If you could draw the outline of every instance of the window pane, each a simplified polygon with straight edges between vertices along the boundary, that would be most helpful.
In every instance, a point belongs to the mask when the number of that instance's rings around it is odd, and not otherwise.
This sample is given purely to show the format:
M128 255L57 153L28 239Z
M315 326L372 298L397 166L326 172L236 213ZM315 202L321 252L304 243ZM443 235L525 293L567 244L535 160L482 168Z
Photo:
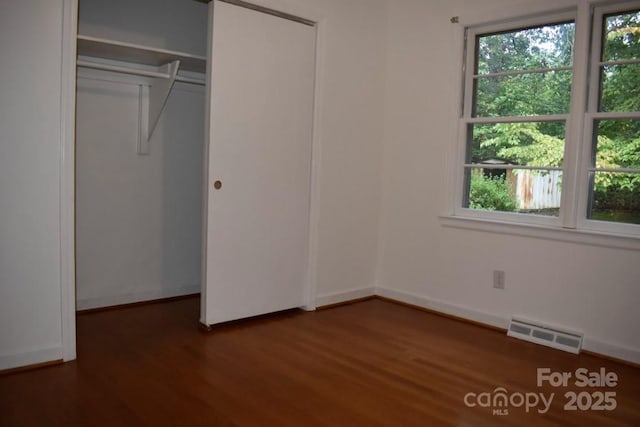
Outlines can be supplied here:
M468 134L472 136L471 147L466 163L487 164L511 164L533 166L556 167L562 167L565 141L565 122L532 122L528 123L475 124L470 126Z
M640 120L601 120L596 122L595 157L593 160L597 168L615 168L640 169Z
M476 74L498 73L499 72L568 66L572 65L572 58L574 31L574 24L571 22L537 27L494 34L482 35L477 37L477 51Z
M482 168L466 168L466 200L465 207L477 210L523 213L547 216L558 216L560 207L562 171L488 169Z
M569 109L572 75L571 71L552 71L540 73L521 74L508 76L478 77L474 88L475 101L473 117L479 117L529 116L534 115L563 114L568 113Z
M588 216L590 219L606 221L636 224L640 224L640 173L632 174L626 173L594 172L591 179L592 187L591 201Z
M601 78L601 90L600 111L610 112L621 111L640 111L640 64L631 64L627 65L611 65L602 67Z
M619 14L605 17L605 28L603 40L603 61L617 61L631 59L640 59L640 11L633 11L622 14Z

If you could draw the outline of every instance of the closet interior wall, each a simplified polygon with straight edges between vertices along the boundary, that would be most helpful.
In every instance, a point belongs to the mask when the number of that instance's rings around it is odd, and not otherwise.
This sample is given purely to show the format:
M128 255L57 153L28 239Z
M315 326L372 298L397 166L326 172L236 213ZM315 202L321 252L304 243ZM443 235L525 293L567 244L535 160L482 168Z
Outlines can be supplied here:
M77 306L79 310L200 292L202 225L202 179L205 95L204 86L175 82L151 138L144 142L149 150L139 154L139 138L144 138L146 92L146 88L155 82L148 77L78 67L77 86L76 153L76 230ZM200 2L179 0L110 0L80 0L78 35L204 56L207 49L207 5ZM123 61L101 58L98 62L127 67ZM131 68L144 68L132 62Z

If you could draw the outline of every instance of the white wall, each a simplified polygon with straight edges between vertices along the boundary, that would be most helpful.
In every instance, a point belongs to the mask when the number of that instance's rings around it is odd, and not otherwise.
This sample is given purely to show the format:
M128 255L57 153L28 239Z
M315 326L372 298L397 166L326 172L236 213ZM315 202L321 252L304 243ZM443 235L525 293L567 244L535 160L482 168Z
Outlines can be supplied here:
M331 20L327 20L327 32L326 57L327 79L324 83L323 106L321 126L322 144L322 160L320 206L320 243L317 294L321 296L350 289L358 289L375 285L375 270L377 254L381 177L381 163L384 122L384 58L385 52L386 2L374 0L354 1L332 0L330 4Z
M26 2L4 1L0 3L0 100L0 369L62 358L61 306L60 233L61 78L62 26L62 0L33 0Z
M317 303L321 305L341 299L348 295L354 296L372 292L375 281L375 269L377 254L379 201L381 178L380 173L383 135L386 2L382 0L301 0L290 2L315 11L321 16L320 53L322 72L319 83L320 110L316 124L321 148L321 168L319 172L319 225L317 267Z
M0 50L3 54L0 113L0 198L2 205L0 221L0 369L62 358L61 320L60 245L64 243L60 231L60 92L62 0L61 1L2 2ZM322 35L319 47L322 72L318 85L320 102L316 125L321 157L317 198L319 204L316 275L319 301L329 301L335 294L351 290L371 292L374 286L377 251L380 174L384 118L385 0L264 0L259 2L275 7L309 11L322 22ZM191 20L193 13L203 20L192 28L181 28L168 38L165 31L173 31L175 19L158 26L147 19L158 12L152 7L134 7L129 1L105 2L82 0L80 33L198 53L205 52L206 41L193 41L206 25L206 13L199 14L204 5L190 1L179 1L191 9L187 17L175 15L177 20ZM103 25L112 18L103 8L107 5L126 11L119 30ZM138 22L146 24L144 31L139 31ZM148 0L147 6L160 3ZM152 153L158 148L152 144Z
M474 1L468 0L395 0L389 3L385 138L382 182L383 186L378 273L379 293L424 305L473 319L502 326L514 314L585 332L585 348L640 362L640 312L637 307L640 296L640 252L443 227L437 218L446 211L451 145L456 143L456 110L460 100L455 96L461 73L456 65L462 46L454 44L454 25L450 23L451 16L460 16L461 22L479 22L506 14L505 8L525 13L533 8L556 7L557 1L520 2L521 7L508 0ZM506 290L492 289L492 273L494 269L506 270Z
M200 291L203 132L204 122L204 88L177 84L171 93L151 141L148 155L137 155L139 89L135 79L124 79L116 75L89 73L80 74L126 81L112 81L78 78L76 147L76 277L77 309L85 309L195 293Z
M358 296L372 294L374 289L377 253L384 110L386 0L253 0L256 4L283 11L319 22L318 48L320 73L317 77L319 105L315 122L319 151L313 154L322 157L317 175L319 185L315 195L318 207L316 254L316 305L322 305Z
M377 242L383 119L386 4L384 0L354 0L347 2L339 0L263 0L256 3L319 20L322 26L319 45L322 71L319 77L319 96L321 109L318 113L317 132L321 149L321 168L318 172L319 183L318 202L319 208L317 249L316 292L320 304L330 302L334 294L343 295L344 291L371 292L375 283L375 267L377 256ZM167 23L163 13L155 11L153 22L145 22L153 1L147 0L132 2L121 0L107 3L95 0L81 0L79 33L187 51L203 55L205 48L194 42L203 28L196 15L206 24L205 6L196 2L180 2L191 6L180 13L179 20L193 20L195 29L187 29L183 42L174 32L167 38L166 31L177 27L173 24L166 27L158 23ZM115 29L106 23L126 14ZM135 24L140 21L145 23L143 27Z
M408 0L378 1L368 0L262 0L267 5L288 4L301 10L306 8L324 17L320 59L323 69L317 127L321 146L317 286L318 302L328 302L345 295L371 291L377 280L378 291L500 325L514 313L585 331L587 348L639 361L640 337L635 333L640 325L636 303L640 300L638 252L441 227L437 217L445 211L448 152L456 137L455 109L458 100L452 96L459 81L456 65L461 46L454 46L451 16L479 19L498 16L510 1ZM2 2L0 33L1 68L0 111L0 369L61 357L60 307L59 204L61 1ZM507 273L507 290L499 291L491 289L491 270L504 269ZM535 5L557 4L548 0Z

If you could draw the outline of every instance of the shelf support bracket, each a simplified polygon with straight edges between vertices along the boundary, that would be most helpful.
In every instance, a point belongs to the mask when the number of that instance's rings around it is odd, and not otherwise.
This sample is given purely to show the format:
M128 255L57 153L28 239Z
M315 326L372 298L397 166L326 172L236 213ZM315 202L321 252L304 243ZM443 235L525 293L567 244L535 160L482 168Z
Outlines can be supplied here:
M162 72L168 75L168 79L162 78L154 78L149 89L149 115L147 140L150 140L153 134L172 88L176 80L177 74L180 64L180 60L176 60L163 66Z
M144 84L139 85L138 114L138 130L137 147L136 152L140 155L146 155L151 151L149 150L150 146L148 134L149 130L149 86Z

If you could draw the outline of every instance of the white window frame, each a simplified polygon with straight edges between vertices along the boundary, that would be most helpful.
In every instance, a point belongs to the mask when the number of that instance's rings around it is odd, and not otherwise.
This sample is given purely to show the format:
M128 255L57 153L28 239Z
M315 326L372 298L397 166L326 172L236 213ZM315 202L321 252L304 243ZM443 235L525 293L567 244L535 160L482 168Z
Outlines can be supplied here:
M601 5L590 2L580 2L570 10L553 11L526 18L516 18L483 25L476 25L465 28L462 95L463 100L459 118L458 140L454 171L455 176L452 182L455 186L450 202L450 214L442 217L443 225L448 226L564 240L585 242L600 245L640 249L640 225L610 222L587 219L587 208L589 200L589 185L588 176L590 168L591 142L594 119L602 117L603 113L594 114L599 88L598 73L594 76L593 68L599 66L599 45L590 47L595 37L600 41L602 15L640 8L640 0ZM476 210L463 207L465 188L464 181L468 124L516 121L552 121L565 120L565 141L560 216L553 217L531 214ZM568 114L510 118L506 117L486 118L471 117L473 94L473 71L476 53L474 48L476 35L550 24L567 21L575 21L574 55L571 69L573 77ZM634 113L622 113L625 118L640 117ZM608 237L626 240L618 243L607 241ZM613 113L612 117L620 117L621 113ZM587 235L576 237L577 233Z
M635 9L640 9L640 1L628 1L594 7L593 11L592 44L588 67L590 71L588 89L588 99L584 122L584 143L585 147L581 161L578 192L579 191L577 227L590 230L606 233L636 235L640 236L640 225L593 220L587 218L590 193L588 174L595 169L591 165L591 157L595 148L589 143L593 135L595 122L599 119L640 119L640 111L632 112L599 112L598 107L600 92L600 66L603 64L600 59L602 44L603 19L605 15L614 14Z

